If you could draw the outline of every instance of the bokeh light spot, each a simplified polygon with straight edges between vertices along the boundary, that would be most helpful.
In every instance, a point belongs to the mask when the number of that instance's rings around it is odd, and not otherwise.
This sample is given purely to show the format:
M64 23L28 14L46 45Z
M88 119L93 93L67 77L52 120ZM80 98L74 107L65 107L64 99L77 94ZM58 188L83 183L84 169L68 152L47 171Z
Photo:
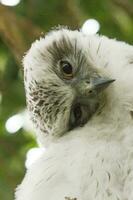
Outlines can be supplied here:
M94 19L89 19L87 20L86 20L81 29L82 32L87 35L95 34L99 31L100 27L100 25L98 21Z
M9 118L6 122L5 127L8 132L12 134L13 133L15 133L21 129L23 125L23 116L21 114L17 114Z
M7 6L15 6L19 4L21 0L0 0L0 3Z
M37 147L33 148L32 148L27 152L26 157L25 165L27 169L37 160L40 158L43 153L44 155L44 153L46 149L44 147L40 148Z

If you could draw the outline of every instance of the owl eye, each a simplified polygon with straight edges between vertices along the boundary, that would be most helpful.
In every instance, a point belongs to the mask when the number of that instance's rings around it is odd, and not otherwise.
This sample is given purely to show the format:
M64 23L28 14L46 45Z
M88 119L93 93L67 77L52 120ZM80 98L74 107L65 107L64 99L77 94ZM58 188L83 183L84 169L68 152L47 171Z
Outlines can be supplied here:
M64 78L69 80L73 78L73 69L71 64L67 61L61 61L60 64L62 73L63 73Z

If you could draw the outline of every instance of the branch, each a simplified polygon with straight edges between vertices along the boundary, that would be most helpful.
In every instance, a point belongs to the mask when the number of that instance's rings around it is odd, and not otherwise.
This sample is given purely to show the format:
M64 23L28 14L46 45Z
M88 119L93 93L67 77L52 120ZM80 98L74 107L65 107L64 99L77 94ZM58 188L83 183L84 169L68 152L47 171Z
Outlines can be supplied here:
M118 6L122 8L132 17L133 17L133 3L132 3L127 0L112 0L112 2L113 2Z
M5 43L13 54L17 62L18 63L20 64L22 57L24 53L29 47L30 44L41 34L42 30L36 26L32 24L29 20L23 18L19 18L12 10L7 7L0 5L0 36Z

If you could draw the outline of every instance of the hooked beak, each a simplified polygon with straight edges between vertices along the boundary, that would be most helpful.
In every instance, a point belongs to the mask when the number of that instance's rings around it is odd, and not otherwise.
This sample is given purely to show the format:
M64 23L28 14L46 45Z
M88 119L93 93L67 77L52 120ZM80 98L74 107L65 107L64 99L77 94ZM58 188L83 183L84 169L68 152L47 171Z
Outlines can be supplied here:
M96 78L80 80L74 86L76 90L77 94L72 106L70 116L70 120L69 125L70 123L70 129L72 129L78 126L83 126L91 117L96 111L98 109L100 102L99 95L96 95L99 93L109 86L109 85L115 81L114 79L104 78L98 77Z
M112 83L116 80L114 79L113 79L102 77L97 77L95 78L90 79L85 79L81 81L80 79L77 83L77 84L74 85L75 88L76 86L76 90L79 97L85 98L87 97L88 99L88 95L91 96L89 95L93 96L91 95L101 92L105 89Z
M101 91L105 89L112 83L116 80L115 79L103 78L96 78L92 80L92 90Z

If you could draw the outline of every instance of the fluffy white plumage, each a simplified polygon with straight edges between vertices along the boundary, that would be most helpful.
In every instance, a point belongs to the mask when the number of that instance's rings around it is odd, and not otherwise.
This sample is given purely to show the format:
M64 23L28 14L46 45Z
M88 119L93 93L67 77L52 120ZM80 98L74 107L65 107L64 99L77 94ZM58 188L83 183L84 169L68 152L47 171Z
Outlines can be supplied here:
M92 36L85 36L84 34L77 31L62 30L54 31L44 39L42 38L33 44L24 61L25 72L30 66L33 70L29 72L26 78L25 86L27 91L28 91L30 79L31 80L35 78L38 81L43 80L44 76L43 72L41 69L44 64L39 52L44 52L45 47L49 45L53 40L55 38L60 39L63 34L68 36L70 40L77 39L80 47L85 50L86 56L88 51L93 64L100 73L116 79L116 81L107 88L105 92L106 96L106 102L100 113L95 114L85 125L84 127L79 127L69 131L61 137L56 137L53 139L44 135L37 127L37 134L39 142L43 145L48 141L48 146L45 153L28 169L24 178L20 186L18 186L16 193L16 200L65 200L65 197L78 200L133 200L133 114L133 47L125 43L110 39L104 36L100 36L96 35ZM28 92L27 92L27 99L29 94Z

